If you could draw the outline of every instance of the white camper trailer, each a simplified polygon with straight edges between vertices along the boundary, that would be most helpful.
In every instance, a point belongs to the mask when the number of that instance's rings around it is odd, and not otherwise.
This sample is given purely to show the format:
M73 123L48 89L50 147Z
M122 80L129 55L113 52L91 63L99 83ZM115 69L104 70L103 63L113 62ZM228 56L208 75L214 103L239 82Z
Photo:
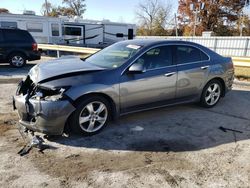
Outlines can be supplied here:
M32 15L28 15L8 14L0 14L0 27L10 27L17 28L29 31L38 43L63 43L62 37L61 26L62 28L62 23L61 19L55 18L47 17Z
M33 11L28 14L27 13L23 15L17 14L0 14L0 27L12 27L21 29L28 30L38 43L66 44L70 44L82 46L87 46L100 47L109 45L113 43L121 40L132 39L134 38L135 28L135 24L128 24L105 21L84 20L79 18L70 19L66 17L62 17L56 18L41 16L34 15Z
M98 45L103 43L103 25L98 24L84 23L68 22L64 22L63 26L62 27L63 37L64 41L68 44L75 44L89 46L94 45Z
M134 24L127 24L123 23L111 22L106 20L102 21L88 20L77 19L73 20L69 20L69 22L64 22L63 30L64 30L63 34L64 38L68 43L72 43L83 44L87 46L96 45L109 45L122 40L132 39L136 36L134 35L136 28Z

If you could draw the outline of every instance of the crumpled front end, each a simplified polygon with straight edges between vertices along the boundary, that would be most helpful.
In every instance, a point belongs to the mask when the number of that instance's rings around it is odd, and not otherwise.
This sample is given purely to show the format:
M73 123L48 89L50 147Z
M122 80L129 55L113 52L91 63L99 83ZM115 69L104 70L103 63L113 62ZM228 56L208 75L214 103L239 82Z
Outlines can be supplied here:
M40 85L36 84L31 80L28 75L27 78L19 84L16 94L13 99L14 109L17 109L20 118L19 123L23 126L32 131L39 132L49 135L60 135L63 133L65 124L67 120L70 115L76 108L71 104L70 100L64 93L69 87L51 88L45 88Z

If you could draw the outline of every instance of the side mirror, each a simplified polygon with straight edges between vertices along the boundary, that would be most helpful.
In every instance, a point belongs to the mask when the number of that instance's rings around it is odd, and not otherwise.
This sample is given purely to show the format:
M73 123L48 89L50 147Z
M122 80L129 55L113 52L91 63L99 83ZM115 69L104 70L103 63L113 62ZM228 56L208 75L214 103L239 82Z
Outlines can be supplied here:
M132 65L131 65L129 69L129 72L132 73L141 73L145 72L145 70L142 64L140 63L136 63Z

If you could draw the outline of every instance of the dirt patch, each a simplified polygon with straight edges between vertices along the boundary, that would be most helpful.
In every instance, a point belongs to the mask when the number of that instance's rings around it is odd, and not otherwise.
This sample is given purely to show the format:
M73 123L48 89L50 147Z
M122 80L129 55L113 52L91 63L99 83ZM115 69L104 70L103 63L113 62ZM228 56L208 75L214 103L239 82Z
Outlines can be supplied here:
M246 81L250 82L250 74L249 77L243 76L236 76L236 78L240 81Z
M0 79L0 84L17 84L23 79L21 78L13 78L9 79Z
M5 133L9 130L16 128L15 126L17 121L17 115L15 114L0 114L0 136L5 135Z
M61 181L61 185L67 187L70 183L68 182L81 182L85 181L90 185L93 181L91 177L95 172L102 173L107 173L109 174L121 172L129 174L139 174L143 173L148 174L160 174L164 176L165 181L169 182L170 185L178 185L176 178L170 175L168 171L163 169L158 168L163 165L169 170L191 170L193 167L192 163L183 158L181 154L177 156L173 153L169 153L136 152L119 152L99 151L97 152L93 151L83 152L72 154L68 154L60 155L52 152L48 152L43 155L33 151L29 157L29 158L33 163L36 168L43 173L47 173L50 177L59 178Z
M229 93L215 108L207 110L191 105L167 108L129 115L112 124L99 134L92 137L49 138L45 142L56 149L48 149L41 153L36 149L32 149L29 155L21 157L17 154L24 144L20 135L14 125L18 119L16 113L12 113L10 94L15 92L16 84L0 84L0 91L0 167L0 187L102 187L239 187L249 187L250 169L248 156L250 156L249 109L250 88L238 88ZM236 133L237 142L232 132L223 132L217 128L221 126L244 131L244 134Z

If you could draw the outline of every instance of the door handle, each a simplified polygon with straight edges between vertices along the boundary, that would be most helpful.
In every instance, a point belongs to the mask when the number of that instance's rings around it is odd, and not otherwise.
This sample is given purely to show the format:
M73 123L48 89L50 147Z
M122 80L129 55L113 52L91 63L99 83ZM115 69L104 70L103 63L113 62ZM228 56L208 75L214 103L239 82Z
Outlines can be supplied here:
M165 77L169 77L174 75L176 72L172 72L164 74Z
M202 66L201 69L204 70L209 68L209 66Z

